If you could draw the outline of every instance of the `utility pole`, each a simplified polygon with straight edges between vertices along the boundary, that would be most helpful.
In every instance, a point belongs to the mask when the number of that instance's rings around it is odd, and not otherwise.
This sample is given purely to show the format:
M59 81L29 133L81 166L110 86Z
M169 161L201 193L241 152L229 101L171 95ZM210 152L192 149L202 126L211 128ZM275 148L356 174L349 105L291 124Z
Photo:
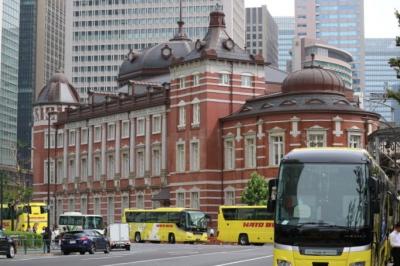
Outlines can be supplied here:
M0 228L3 229L3 178L4 180L3 175L3 171L0 170Z

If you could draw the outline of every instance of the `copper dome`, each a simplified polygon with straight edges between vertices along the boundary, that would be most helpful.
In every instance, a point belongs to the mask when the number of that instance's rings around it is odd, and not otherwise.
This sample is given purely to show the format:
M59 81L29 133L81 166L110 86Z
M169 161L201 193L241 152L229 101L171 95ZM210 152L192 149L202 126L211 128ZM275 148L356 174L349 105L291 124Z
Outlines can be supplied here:
M344 93L345 89L345 83L337 74L332 71L323 69L319 67L308 67L294 72L289 74L283 82L282 87L282 93L290 93L303 91L330 91Z

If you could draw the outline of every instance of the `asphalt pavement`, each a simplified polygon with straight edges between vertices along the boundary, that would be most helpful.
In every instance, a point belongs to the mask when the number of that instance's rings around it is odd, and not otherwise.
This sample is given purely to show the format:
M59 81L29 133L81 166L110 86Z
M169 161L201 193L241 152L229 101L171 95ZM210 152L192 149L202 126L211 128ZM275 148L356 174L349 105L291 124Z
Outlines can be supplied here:
M17 254L14 259L6 259L5 256L0 256L0 265L27 266L48 266L52 265L63 266L127 266L131 265L150 266L219 266L237 265L256 266L260 265L267 266L272 266L272 256L273 250L271 245L255 246L222 245L184 244L164 244L142 243L140 244L132 244L131 251L119 250L114 250L109 254L98 252L92 255L79 255L79 253L74 253L70 255L61 255L58 250L52 254L41 254L27 255Z

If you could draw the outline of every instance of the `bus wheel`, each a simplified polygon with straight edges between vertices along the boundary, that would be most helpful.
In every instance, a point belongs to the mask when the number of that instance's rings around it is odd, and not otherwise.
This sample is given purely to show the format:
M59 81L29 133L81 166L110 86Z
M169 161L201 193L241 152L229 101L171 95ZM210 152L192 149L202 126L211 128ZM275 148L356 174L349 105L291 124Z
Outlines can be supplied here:
M249 242L247 234L241 234L239 235L238 244L241 245L249 245Z
M141 236L139 232L136 232L135 235L135 241L136 243L140 243L141 241Z
M175 244L175 235L172 233L170 233L168 237L168 243L173 244Z

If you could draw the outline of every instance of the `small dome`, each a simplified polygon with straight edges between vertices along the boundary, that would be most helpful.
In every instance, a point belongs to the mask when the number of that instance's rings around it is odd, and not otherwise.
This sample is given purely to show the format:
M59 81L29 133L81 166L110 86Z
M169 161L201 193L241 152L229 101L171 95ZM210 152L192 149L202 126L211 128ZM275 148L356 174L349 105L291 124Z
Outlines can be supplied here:
M37 98L35 104L53 104L57 103L79 105L79 96L75 88L69 83L68 79L65 74L58 72L53 75L47 83L42 89Z
M187 39L171 39L171 40L154 46L147 49L138 54L133 57L126 59L122 64L119 71L119 80L121 81L132 78L136 76L140 76L148 74L154 75L167 73L169 72L169 68L172 63L174 58L177 59L185 56L193 49L194 45L192 41Z
M309 67L289 74L283 82L282 87L282 92L285 93L297 92L302 91L330 91L344 93L345 91L345 83L337 74L332 71L323 69L319 67Z

